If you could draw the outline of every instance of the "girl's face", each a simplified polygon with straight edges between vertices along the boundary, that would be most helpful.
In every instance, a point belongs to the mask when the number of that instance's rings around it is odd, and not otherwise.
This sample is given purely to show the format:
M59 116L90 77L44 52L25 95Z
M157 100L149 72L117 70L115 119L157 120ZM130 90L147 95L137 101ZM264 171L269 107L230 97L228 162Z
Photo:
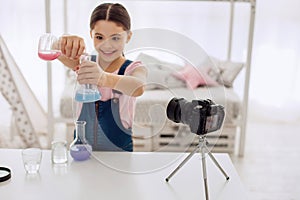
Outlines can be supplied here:
M109 63L113 61L122 55L125 45L129 40L132 32L126 31L125 32L122 26L118 26L115 22L103 20L100 20L96 22L93 30L91 30L91 37L93 38L94 46L96 50L99 54L100 60L105 61L103 62Z

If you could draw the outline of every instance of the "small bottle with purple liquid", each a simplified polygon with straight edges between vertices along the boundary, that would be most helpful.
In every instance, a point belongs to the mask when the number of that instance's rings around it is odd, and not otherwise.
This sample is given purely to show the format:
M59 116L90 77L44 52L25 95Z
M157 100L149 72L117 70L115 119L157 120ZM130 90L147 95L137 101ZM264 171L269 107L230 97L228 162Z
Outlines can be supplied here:
M86 122L84 121L76 121L75 126L76 124L76 135L74 140L70 145L70 154L74 160L79 161L83 161L89 159L92 152L92 147L88 142L85 137L85 128Z

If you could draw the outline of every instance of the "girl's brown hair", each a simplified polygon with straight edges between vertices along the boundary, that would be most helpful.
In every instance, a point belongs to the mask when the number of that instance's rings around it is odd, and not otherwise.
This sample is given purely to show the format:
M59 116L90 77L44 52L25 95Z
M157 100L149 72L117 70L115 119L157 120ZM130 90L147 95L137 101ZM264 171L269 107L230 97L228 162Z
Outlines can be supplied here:
M125 7L118 3L112 4L114 3L103 3L105 4L101 4L95 8L91 15L90 22L90 29L92 30L94 27L95 23L99 20L103 20L112 21L116 23L120 26L122 26L125 31L126 31L130 30L131 26L130 17Z

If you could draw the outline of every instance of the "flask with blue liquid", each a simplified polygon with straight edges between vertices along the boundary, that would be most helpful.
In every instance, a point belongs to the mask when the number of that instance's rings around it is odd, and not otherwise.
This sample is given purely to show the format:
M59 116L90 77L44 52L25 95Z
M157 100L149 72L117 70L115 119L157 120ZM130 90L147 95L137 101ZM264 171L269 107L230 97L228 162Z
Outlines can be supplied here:
M85 103L93 102L97 101L101 99L101 95L96 85L90 84L77 84L77 86L75 94L75 101ZM89 60L95 62L97 62L97 56L95 55L82 55L80 59L81 62L85 60Z

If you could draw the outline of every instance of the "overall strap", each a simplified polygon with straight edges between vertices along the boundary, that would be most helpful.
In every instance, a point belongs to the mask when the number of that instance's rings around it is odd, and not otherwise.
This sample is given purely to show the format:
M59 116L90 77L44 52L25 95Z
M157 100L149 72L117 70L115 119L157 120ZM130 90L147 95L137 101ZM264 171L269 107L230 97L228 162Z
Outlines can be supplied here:
M126 60L123 64L119 70L118 75L124 75L125 73L126 68L133 62L130 60Z
M133 62L130 60L126 60L122 65L119 70L118 73L118 75L124 75L125 73L126 68ZM113 89L113 93L116 94L122 94L120 91L114 90Z
M91 55L91 61L96 62L97 62L97 55Z

